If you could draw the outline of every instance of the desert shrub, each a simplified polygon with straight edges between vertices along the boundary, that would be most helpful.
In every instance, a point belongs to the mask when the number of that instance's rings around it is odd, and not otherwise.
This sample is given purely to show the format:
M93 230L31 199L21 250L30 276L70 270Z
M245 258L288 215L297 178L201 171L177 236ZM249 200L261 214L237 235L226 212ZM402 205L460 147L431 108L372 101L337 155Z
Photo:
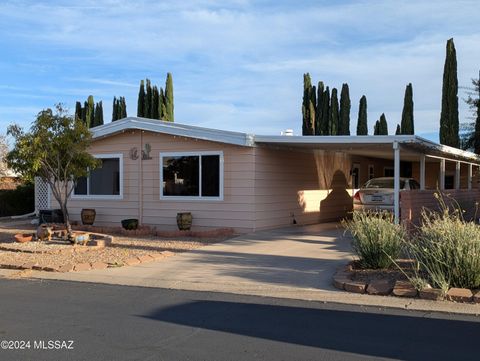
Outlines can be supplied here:
M352 246L354 251L359 258L359 262L362 268L378 269L390 267L395 259L400 255L402 248L402 242L405 238L406 233L403 227L393 222L393 214L386 212L381 213L365 212L353 212L353 216L351 220L347 220L342 222L345 228L350 231L353 237Z
M460 208L446 207L444 202L440 198L440 204L443 209L439 212L430 212L423 210L422 215L422 224L415 238L410 242L406 242L406 251L411 258L415 259L418 265L419 274L430 284L445 291L450 287L475 288L480 288L480 227L472 222L466 222L463 218Z
M0 190L0 217L7 216L19 215L29 213L34 211L34 185L30 183L26 184L20 185L14 190Z

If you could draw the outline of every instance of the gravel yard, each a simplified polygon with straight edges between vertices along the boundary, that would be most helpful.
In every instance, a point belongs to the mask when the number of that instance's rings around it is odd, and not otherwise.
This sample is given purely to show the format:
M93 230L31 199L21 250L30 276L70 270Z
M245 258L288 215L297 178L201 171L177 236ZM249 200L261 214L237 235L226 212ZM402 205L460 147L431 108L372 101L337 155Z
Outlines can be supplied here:
M129 236L113 234L114 240L111 246L101 248L86 246L73 246L58 240L54 240L45 242L33 241L25 243L19 243L14 240L14 233L35 233L35 228L23 222L5 224L0 224L0 265L6 265L19 266L30 263L45 266L56 267L67 264L90 264L101 262L113 267L126 265L132 258L150 255L159 258L176 253L187 251L210 244L219 242L228 237L204 238L178 238L172 239L155 236Z

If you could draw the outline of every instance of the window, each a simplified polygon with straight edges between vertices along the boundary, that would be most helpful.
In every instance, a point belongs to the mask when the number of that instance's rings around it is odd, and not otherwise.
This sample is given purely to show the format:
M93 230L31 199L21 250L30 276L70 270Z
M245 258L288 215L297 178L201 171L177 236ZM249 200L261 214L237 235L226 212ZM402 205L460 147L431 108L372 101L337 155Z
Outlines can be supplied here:
M198 199L219 200L223 199L223 153L219 152L203 152L199 153L164 153L160 155L161 198L188 199Z
M369 179L371 179L375 177L374 169L374 165L370 164L369 166L368 164L368 175Z
M101 160L101 164L95 169L90 172L88 177L82 177L77 180L77 184L74 190L73 197L76 198L83 198L87 197L92 198L104 198L121 199L123 196L122 188L123 170L122 154L105 154L103 155L93 155L97 158Z

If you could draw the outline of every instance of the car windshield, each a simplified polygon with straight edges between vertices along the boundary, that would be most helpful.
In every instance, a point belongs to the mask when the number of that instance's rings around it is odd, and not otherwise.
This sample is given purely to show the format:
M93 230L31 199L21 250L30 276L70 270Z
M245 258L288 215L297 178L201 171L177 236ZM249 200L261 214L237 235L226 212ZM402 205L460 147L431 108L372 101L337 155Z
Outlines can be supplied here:
M365 188L389 188L393 189L394 187L394 179L392 178L389 178L385 179L372 179L367 182L364 187ZM400 180L400 189L403 189L405 185L405 180Z

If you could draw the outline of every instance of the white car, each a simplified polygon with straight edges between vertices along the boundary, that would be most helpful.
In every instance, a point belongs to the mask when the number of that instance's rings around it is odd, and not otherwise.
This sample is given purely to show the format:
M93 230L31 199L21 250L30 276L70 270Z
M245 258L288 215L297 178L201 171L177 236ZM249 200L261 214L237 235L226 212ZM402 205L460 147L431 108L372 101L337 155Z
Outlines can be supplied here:
M383 177L381 178L373 178L366 182L355 194L353 198L354 210L365 210L380 211L384 210L393 212L394 208L394 177ZM416 189L420 189L419 183L415 180L411 178L400 178L400 192Z

